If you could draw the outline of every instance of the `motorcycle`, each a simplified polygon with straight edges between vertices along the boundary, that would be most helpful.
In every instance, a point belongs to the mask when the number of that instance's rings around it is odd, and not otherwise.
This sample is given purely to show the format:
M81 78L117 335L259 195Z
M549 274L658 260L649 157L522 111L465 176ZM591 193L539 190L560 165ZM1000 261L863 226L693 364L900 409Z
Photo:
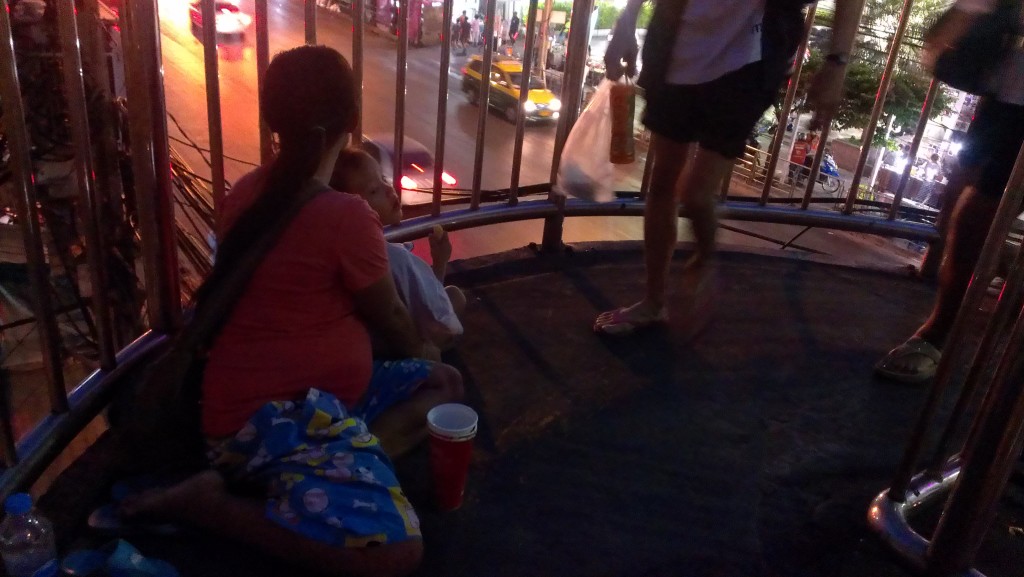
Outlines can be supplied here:
M838 191L841 185L840 176L837 165L831 153L825 151L817 180L821 187L825 192L832 193Z

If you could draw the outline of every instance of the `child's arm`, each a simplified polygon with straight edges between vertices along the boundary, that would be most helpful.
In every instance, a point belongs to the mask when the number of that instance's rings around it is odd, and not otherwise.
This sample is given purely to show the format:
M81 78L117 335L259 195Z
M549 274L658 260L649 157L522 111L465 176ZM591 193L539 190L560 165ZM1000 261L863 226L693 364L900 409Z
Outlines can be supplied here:
M432 233L429 237L430 248L432 263L432 270L439 281L443 284L446 273L446 268L452 253L452 246L447 233L440 225L436 225Z

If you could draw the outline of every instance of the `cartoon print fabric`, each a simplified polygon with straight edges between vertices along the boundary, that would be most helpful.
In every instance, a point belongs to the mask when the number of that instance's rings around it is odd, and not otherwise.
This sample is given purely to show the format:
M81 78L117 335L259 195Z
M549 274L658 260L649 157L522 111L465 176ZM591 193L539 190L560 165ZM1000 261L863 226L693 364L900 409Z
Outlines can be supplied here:
M314 539L334 545L354 547L397 542L420 536L419 520L400 487L389 459L383 451L377 438L369 432L364 421L351 415L335 396L311 388L303 402L270 402L258 411L240 431L211 450L211 462L230 482L257 483L267 489L267 517L285 527Z

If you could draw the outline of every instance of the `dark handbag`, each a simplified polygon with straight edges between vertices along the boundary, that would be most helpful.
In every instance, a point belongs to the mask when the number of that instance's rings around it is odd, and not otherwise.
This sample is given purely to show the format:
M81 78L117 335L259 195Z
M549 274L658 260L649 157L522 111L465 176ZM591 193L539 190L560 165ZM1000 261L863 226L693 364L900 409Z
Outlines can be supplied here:
M978 17L971 27L954 45L940 54L936 61L934 72L935 78L953 88L977 95L985 94L988 90L988 84L1016 41L1020 31L1021 2L1017 0L1000 0L993 12ZM934 28L942 27L954 9L950 9L941 16Z
M137 380L122 387L111 403L107 416L123 455L131 457L126 464L132 472L194 471L205 467L205 442L201 432L200 415L201 388L206 360L206 352L230 317L235 305L241 298L258 266L305 204L330 188L311 180L281 213L278 219L249 248L217 286L208 287L207 297L172 342L146 369Z

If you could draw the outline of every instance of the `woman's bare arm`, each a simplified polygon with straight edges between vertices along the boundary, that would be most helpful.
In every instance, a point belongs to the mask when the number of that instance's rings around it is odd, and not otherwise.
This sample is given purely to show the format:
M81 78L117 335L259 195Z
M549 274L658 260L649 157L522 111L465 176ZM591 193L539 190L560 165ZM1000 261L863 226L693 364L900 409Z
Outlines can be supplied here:
M414 323L407 309L400 299L390 274L385 274L382 278L353 295L357 313L364 321L372 332L383 338L387 346L387 351L397 358L417 358L423 355L423 344L417 333Z

